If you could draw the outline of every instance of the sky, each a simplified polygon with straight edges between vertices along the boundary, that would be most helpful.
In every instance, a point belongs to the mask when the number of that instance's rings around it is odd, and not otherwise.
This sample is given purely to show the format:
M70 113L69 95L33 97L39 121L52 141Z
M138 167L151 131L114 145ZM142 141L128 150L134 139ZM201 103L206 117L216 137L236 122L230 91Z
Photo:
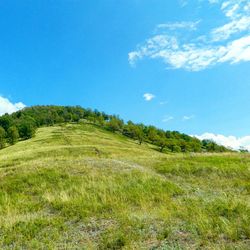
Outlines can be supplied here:
M39 105L79 105L118 115L125 120L150 124L166 130L177 130L202 139L210 138L224 145L236 148L243 146L250 149L250 117L249 113L250 99L250 0L94 0L90 1L80 0L2 0L0 6L0 114L11 113L26 106Z

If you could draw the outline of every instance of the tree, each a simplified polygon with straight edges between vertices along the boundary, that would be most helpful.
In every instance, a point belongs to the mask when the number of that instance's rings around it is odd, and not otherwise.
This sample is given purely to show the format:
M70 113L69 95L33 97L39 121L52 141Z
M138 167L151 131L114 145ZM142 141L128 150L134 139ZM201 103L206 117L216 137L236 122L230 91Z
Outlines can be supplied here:
M174 145L173 148L173 152L179 153L180 151L181 153L181 147L178 145Z
M71 122L72 120L72 114L66 111L64 114L64 118L65 122Z
M105 120L103 116L101 115L97 117L96 116L96 121L95 121L97 125L101 126L102 128L105 124Z
M138 140L139 144L141 145L144 139L144 135L143 128L139 125L131 125L130 128L130 132L132 136L133 139Z
M143 128L140 126L136 126L135 129L135 137L138 141L140 145L141 145L145 138L144 135Z
M123 125L123 121L118 118L114 117L112 117L108 123L107 121L107 129L113 132L118 131L120 131L122 129Z
M206 151L210 152L214 152L216 149L216 143L212 140L211 140L206 139L202 141L202 143L203 147L207 150Z
M142 124L137 125L130 121L128 121L127 125L125 125L123 130L123 134L136 140L138 140L139 144L141 145L144 139L144 135L143 126Z
M29 139L33 137L35 133L35 128L33 124L29 122L23 121L19 126L18 128L20 136L23 139Z
M166 148L168 146L168 142L166 138L164 137L158 137L156 141L156 145L160 147L160 152L163 152L164 148Z
M19 135L18 128L17 130L16 126L12 126L8 129L7 134L8 140L11 145L13 145L18 141Z
M175 147L178 145L176 145L177 141L174 139L167 139L167 148L173 152L177 151L178 153L179 149Z
M80 118L77 114L73 114L72 117L73 122L79 122Z
M99 112L98 110L84 109L79 106L72 107L70 106L55 106L51 105L49 106L36 106L24 108L20 111L15 112L10 115L6 114L0 117L0 125L7 133L7 139L9 143L14 144L17 140L19 131L20 139L27 139L33 136L36 128L43 126L49 126L65 122L78 122L85 121L96 124L113 132L117 131L122 133L126 136L138 141L140 145L144 140L160 147L160 151L164 151L165 148L173 152L199 152L203 151L210 152L226 152L231 150L210 140L205 140L201 142L199 139L190 136L176 131L165 131L152 126L146 126L142 124L135 124L129 120L126 124L117 115L109 115L103 112ZM2 138L2 146L5 144L6 136ZM17 127L18 131L14 128L9 128L13 126Z
M241 146L239 150L241 153L249 153L249 151L245 148Z
M6 132L11 125L12 127L13 121L13 120L11 116L7 114L6 114L0 117L0 125L3 129L4 127L4 129Z
M185 153L188 152L192 151L191 150L190 143L182 139L181 138L180 145L181 151Z
M4 148L5 146L6 138L5 140L6 134L6 133L3 127L0 127L0 149Z
M147 132L148 139L153 143L155 143L158 139L157 129L153 126L149 126Z
M191 151L194 152L201 152L202 144L200 140L196 138L192 138L191 142L190 143Z

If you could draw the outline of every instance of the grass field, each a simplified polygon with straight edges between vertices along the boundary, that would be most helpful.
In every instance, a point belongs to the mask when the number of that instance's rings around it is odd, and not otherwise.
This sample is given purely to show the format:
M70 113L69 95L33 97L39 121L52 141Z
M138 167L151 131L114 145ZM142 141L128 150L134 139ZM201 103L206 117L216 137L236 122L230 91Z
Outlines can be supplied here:
M140 146L134 141L87 124L40 128L33 139L21 142L0 151L0 249L250 249L250 154L162 154L151 146L144 144Z

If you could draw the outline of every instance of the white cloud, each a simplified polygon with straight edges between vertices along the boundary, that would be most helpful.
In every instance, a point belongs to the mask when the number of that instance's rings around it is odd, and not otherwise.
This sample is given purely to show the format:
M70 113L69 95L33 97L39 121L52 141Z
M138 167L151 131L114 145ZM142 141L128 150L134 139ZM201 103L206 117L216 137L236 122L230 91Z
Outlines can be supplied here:
M235 5L231 6L231 8L230 8L225 12L226 16L231 18L234 17L234 16L239 8L240 6L237 4L233 4Z
M0 96L0 115L2 115L6 113L9 113L10 114L19 110L23 109L25 106L26 105L21 102L15 103L11 103L8 99Z
M165 23L157 25L157 28L160 29L168 29L170 30L181 29L196 30L198 25L200 22L201 21L198 21L194 22L181 22Z
M213 29L211 32L212 41L220 41L228 39L233 35L237 34L244 35L248 34L250 31L250 4L248 0L227 0L229 1L224 1L221 6L222 11L229 21L223 25L219 27Z
M186 116L187 115L183 116L182 120L183 118L183 121L187 121L193 119L195 116L194 115Z
M178 43L176 38L166 35L157 35L147 40L143 46L138 46L138 50L137 51L133 51L129 53L129 63L132 65L134 65L138 59L142 59L143 57L147 57L147 56L151 57L155 55L159 52L164 50L168 48L169 49L171 50L178 49Z
M220 27L213 29L211 33L212 39L212 41L217 42L215 41L220 41L228 39L232 35L239 32L243 31L250 30L250 16L244 16L240 18L232 21Z
M250 61L250 3L246 0L230 0L222 2L221 9L229 22L219 27L215 27L206 34L188 40L184 40L182 33L178 34L178 32L173 35L170 31L174 29L185 29L191 31L196 29L199 22L178 22L162 24L158 25L157 28L164 28L169 30L169 33L165 30L160 33L148 39L142 44L137 46L136 50L129 53L129 62L131 65L135 65L137 61L144 58L157 59L161 59L169 68L176 69L184 69L190 71L199 71L215 65L227 62L231 64L245 61ZM216 3L219 1L210 1L210 3Z
M163 122L168 122L174 119L174 117L172 116L165 116L162 121Z
M141 59L143 57L141 53L142 52L135 51L133 51L128 54L129 58L129 62L131 66L134 66L135 65L135 61L138 59Z
M146 101L150 101L155 98L155 95L154 95L150 93L145 93L143 96L145 100Z
M243 37L237 40L235 40L229 44L228 45L226 49L226 53L220 58L219 58L218 62L226 62L237 63L241 61L250 61L250 34L249 36Z
M221 6L221 10L223 10L229 6L230 5L230 1L227 1L223 2Z
M231 148L235 150L239 150L242 147L250 151L250 135L248 136L238 138L234 136L226 136L218 134L209 133L205 133L201 135L196 135L195 137L201 140L207 139L212 140L220 145L227 146L225 147Z

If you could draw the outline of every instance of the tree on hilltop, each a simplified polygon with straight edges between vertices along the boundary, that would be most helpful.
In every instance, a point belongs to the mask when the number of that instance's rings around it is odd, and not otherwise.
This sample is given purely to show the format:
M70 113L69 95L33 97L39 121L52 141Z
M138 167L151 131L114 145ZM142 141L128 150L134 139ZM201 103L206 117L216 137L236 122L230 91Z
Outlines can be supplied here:
M10 127L9 127L7 132L8 142L12 145L13 145L18 141L19 135L18 128L17 130L16 126L12 126Z
M23 139L29 139L33 137L35 133L35 128L33 124L29 122L24 121L24 122L21 123L18 128L20 136Z
M4 148L5 146L6 141L5 136L6 138L6 133L3 127L0 127L0 149Z

